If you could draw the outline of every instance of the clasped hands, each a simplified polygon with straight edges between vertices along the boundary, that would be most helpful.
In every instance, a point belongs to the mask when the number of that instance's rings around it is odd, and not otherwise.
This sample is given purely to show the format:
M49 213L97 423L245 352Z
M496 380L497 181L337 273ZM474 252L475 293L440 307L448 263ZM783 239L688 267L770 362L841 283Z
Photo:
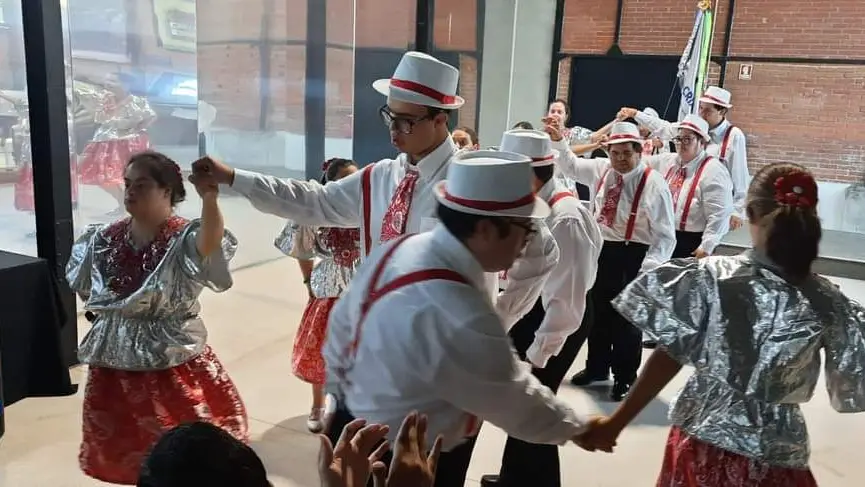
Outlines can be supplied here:
M623 429L617 425L608 417L602 417L598 416L590 419L585 432L573 438L572 441L584 450L592 452L597 451L601 451L612 454L617 444L617 439Z

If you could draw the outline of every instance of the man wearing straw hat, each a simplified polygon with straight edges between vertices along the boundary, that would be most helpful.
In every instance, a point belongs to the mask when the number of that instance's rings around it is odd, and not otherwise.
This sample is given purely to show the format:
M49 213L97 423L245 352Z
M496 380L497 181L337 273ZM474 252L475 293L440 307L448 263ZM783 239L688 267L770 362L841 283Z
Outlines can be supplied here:
M463 486L480 423L487 420L514 436L528 442L562 445L577 438L590 425L531 374L529 366L514 356L505 326L486 295L486 274L510 268L551 210L546 202L534 195L530 160L517 154L489 151L473 151L459 154L448 168L447 180L435 184L437 226L431 232L401 237L374 250L333 309L323 352L330 376L335 377L340 397L328 431L333 441L345 425L357 418L388 426L391 442L403 418L414 410L427 417L427 448L432 449L437 436L443 439L435 486Z
M634 381L641 361L642 333L613 309L610 302L642 271L651 269L669 260L676 246L676 239L672 199L669 187L663 176L642 161L642 140L636 125L626 122L614 123L607 141L608 158L580 159L568 153L560 161L562 171L565 175L585 184L593 190L594 212L605 240L599 260L596 282L591 292L595 317L589 336L589 352L586 368L571 379L572 385L583 386L608 380L611 370L615 380L610 396L612 400L619 401L625 397Z
M459 71L429 55L417 52L406 52L392 77L375 81L372 88L387 97L387 103L380 108L380 116L389 130L391 142L401 153L394 159L385 159L367 166L354 174L323 186L299 180L287 180L232 168L208 157L193 164L193 172L199 177L212 177L222 184L227 184L244 196L259 210L292 220L300 225L323 225L361 228L362 259L379 245L403 235L427 230L436 225L433 186L445 178L447 167L457 149L450 136L447 125L450 113L463 105L465 101L457 95ZM508 275L508 289L499 296L496 275L488 277L489 291L499 310L512 323L531 309L540 292L544 277L552 270L558 258L558 250L547 228L543 227L525 250L524 254Z
M551 210L546 222L560 249L559 262L544 284L541 296L533 309L510 329L509 334L518 355L533 365L532 373L555 393L573 363L590 327L584 318L587 314L587 293L594 283L597 269L597 263L603 242L601 231L592 214L568 188L555 175L555 163L561 154L553 148L549 135L545 132L530 130L512 130L504 133L501 143L501 150L523 155L531 160L533 176L532 181L535 194L549 205ZM561 485L561 479L558 448L554 445L530 443L515 437L509 437L505 446L499 475L484 475L481 480L482 487L532 485L540 487L555 487Z

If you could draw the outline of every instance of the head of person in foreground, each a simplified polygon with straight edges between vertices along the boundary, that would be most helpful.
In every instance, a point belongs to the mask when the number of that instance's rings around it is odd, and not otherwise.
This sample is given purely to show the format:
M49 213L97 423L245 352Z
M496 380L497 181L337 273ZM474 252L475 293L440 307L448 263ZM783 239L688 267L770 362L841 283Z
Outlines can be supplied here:
M765 166L754 175L747 194L746 211L750 226L750 231L753 247L774 262L793 281L804 280L811 274L813 262L817 259L822 232L817 210L818 196L818 186L812 174L805 167L792 163L778 163Z
M166 432L154 446L142 465L137 485L139 487L187 487L195 485L218 487L222 486L271 487L265 468L260 458L252 449L217 426L199 421L178 426Z
M538 230L539 220L547 217L550 211L549 206L533 193L533 171L529 158L519 154L484 150L463 153L454 159L448 169L447 179L435 185L435 193L438 203L437 215L444 227L468 249L486 272L496 272L508 269L521 254L532 237Z

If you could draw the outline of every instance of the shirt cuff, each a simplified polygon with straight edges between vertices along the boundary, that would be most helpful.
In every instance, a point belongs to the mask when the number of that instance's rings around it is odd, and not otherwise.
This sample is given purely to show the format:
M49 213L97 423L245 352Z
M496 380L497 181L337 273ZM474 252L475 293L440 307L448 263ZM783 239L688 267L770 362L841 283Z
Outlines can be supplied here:
M238 169L234 169L234 177L231 188L245 196L251 194L254 187L256 178L257 178L258 174L254 172Z

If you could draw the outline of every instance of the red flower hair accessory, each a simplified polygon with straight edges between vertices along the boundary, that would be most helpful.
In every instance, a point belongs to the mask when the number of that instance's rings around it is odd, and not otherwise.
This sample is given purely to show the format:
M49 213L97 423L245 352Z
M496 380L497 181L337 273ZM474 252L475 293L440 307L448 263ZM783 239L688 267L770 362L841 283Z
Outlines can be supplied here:
M817 195L817 184L813 177L808 173L801 171L796 171L777 178L774 183L775 189L775 199L780 205L805 208L812 208L816 206L818 200Z
M330 166L332 161L332 159L329 159L322 164L321 169L324 172L326 172Z

